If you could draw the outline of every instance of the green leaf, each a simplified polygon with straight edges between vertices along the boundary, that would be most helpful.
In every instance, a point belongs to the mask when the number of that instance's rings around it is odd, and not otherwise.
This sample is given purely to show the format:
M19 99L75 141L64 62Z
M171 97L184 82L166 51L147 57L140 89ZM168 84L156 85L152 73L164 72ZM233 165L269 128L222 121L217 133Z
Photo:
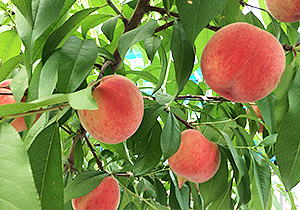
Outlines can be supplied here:
M81 171L81 168L83 164L84 158L83 150L82 145L82 143L80 137L77 141L76 146L75 144L74 157L74 167L79 171Z
M163 3L164 7L167 11L168 12L169 12L174 3L174 0L163 0Z
M7 79L11 72L12 72L19 66L22 61L24 61L24 54L20 54L20 55L10 58L10 59L1 65L0 66L0 81Z
M133 167L133 173L136 175L143 175L151 171L159 162L162 154L160 146L160 144L161 128L158 122L156 123L155 123L150 132L151 132L148 144L146 145L137 158Z
M171 179L171 180L175 188L174 191L175 189L175 196L178 203L180 207L180 209L189 209L187 205L186 207L187 202L186 204L187 201L182 198L181 191L179 189L177 182L177 180L174 173L170 170L170 174L169 172Z
M194 41L199 33L215 16L221 12L225 5L227 1L228 0L193 0L189 1L176 1L176 4L183 27L185 30L190 43L194 43Z
M34 1L32 5L34 25L33 24L32 38L32 42L33 42L51 25L59 15L60 12L63 7L64 3L64 1L60 0L50 0L52 1L44 0L37 0L39 1Z
M86 109L93 110L98 109L98 108L97 104L92 95L92 90L93 86L91 85L86 88L79 91L77 91L68 95L68 99L70 104L72 108L77 109Z
M160 59L161 67L161 71L159 79L155 88L153 91L153 94L155 94L161 87L162 86L165 79L167 68L168 62L166 53L162 44L158 50L159 55Z
M268 146L275 144L277 138L277 134L272 134L270 135L265 138L264 139L258 146L265 146L263 147Z
M5 31L0 34L0 41L1 39L0 46L0 59L2 63L4 63L11 58L16 56L20 54L21 50L21 40L17 32L18 31L12 30L7 30L9 31Z
M152 36L155 30L157 25L156 21L150 21L144 25L127 32L122 35L119 39L118 44L118 48L120 56L122 59L124 58L127 51L131 46Z
M300 169L300 138L299 134L300 126L300 109L299 105L300 95L300 73L298 70L288 92L289 109L279 128L278 131L278 135L276 143L275 152L277 160L283 183L285 187L288 191L292 189L300 180L300 175L299 177Z
M41 132L37 135L34 141L30 146L28 153L32 169L36 187L40 197L43 209L63 209L63 189L62 170L61 151L61 147L58 124L55 122L48 126Z
M258 202L254 202L254 206L255 205L257 209L268 209L268 205L270 201L271 198L272 200L271 190L272 192L271 185L271 171L269 166L267 162L266 162L260 157L252 150L250 150L250 153L252 161L253 166L252 164L253 173L254 177L252 179L252 184L253 198L257 197Z
M227 159L222 149L220 149L221 159L220 165L218 170L214 176L209 180L206 182L198 184L200 193L202 197L203 201L202 201L204 206L206 207L207 206L212 202L216 201L226 190L227 183L228 179L228 170Z
M42 58L43 56L43 62L45 62L51 54L57 47L70 33L78 28L82 20L83 20L87 17L93 12L97 10L99 8L88 8L90 9L81 10L73 15L61 26L52 33L47 40L44 46L43 51Z
M150 61L152 62L154 58L155 53L156 53L159 48L161 44L161 39L159 37L153 36L152 37L145 39L144 44L147 55Z
M158 81L156 77L151 74L150 72L144 71L126 71L126 74L134 74L145 80L149 82L152 82L153 84L157 84Z
M112 15L108 14L92 14L94 15L90 15L82 21L81 26L82 32L82 36L86 39L88 31L92 28L93 28L97 26L102 23L108 19L112 17Z
M60 57L58 67L58 78L57 87L59 92L66 93L72 92L77 89L89 74L96 60L97 56L97 48L96 43L92 40L82 40L75 36L71 36L64 44L61 49L60 53Z
M274 105L275 117L277 125L277 130L281 125L284 119L285 118L289 108L288 93L289 90L296 73L299 68L299 67L296 62L292 62L291 65L287 66L285 70L282 75L281 80L278 85L277 88Z
M54 53L51 56L46 62L43 66L41 70L39 84L38 97L40 98L44 96L47 96L52 94L56 86L58 78L58 66L60 55L60 50L59 50Z
M262 99L258 100L257 103L258 107L262 114L264 122L267 124L270 129L270 134L273 134L277 132L276 129L276 124L274 112L274 103L275 97L272 93Z
M101 28L101 29L109 41L112 42L114 34L115 28L117 24L117 22L119 18L119 16L116 16L104 22Z
M111 60L115 61L115 59L113 55L108 51L104 48L98 47L97 46L98 54L98 55L103 57L109 60Z
M155 185L156 196L155 200L161 204L166 206L167 204L167 195L166 190L164 186L161 181L159 181L156 177L155 181L154 185Z
M65 203L72 199L84 196L90 192L99 185L104 178L109 175L109 174L102 171L84 171L79 174L76 177L71 183L67 185L67 186L64 190L64 203Z
M240 5L239 1L233 0L227 0L227 1L223 10L220 16L220 19L219 24L221 27L227 25L231 23L237 22L239 19L239 9Z
M194 50L192 45L191 45L181 24L179 21L175 20L174 23L172 36L171 45L172 56L173 56L176 75L176 79L178 86L178 94L182 91L190 76L192 72L195 58Z
M164 109L164 106L158 105L160 104L156 104L144 110L144 115L140 126L136 132L132 137L138 139L142 138L147 135L150 130L157 120L157 118L161 113Z
M33 27L33 23L32 6L32 0L12 0L13 4L15 5L25 18L27 21L29 25L29 26Z
M1 167L0 174L0 203L1 209L41 209L41 205L37 191L35 187L31 169L29 162L28 156L24 147L24 145L19 135L15 129L11 125L4 123L0 123L0 163Z
M23 113L36 110L40 108L45 106L57 104L67 102L68 100L68 95L66 94L53 94L55 95L48 96L28 103L24 103L18 102L20 103L9 104L1 105L0 112L0 117Z
M165 160L166 160L174 154L179 148L181 140L181 133L179 124L177 120L174 115L170 112L169 111L167 119L164 126L161 136L160 142L163 155Z
M214 202L210 205L208 209L211 210L216 210L231 209L231 200L232 182L232 178L226 186L225 184L226 191L224 191L220 197Z
M203 201L200 194L199 193L198 189L196 188L196 184L192 183L190 185L191 190L194 203L193 204L193 209L197 210L198 209L204 209Z
M122 209L125 210L138 210L135 204L133 203L135 202L130 202Z
M24 95L24 93L28 86L28 82L27 73L25 68L22 68L16 75L13 79L10 85L10 87L13 93L14 97L16 100L16 102L20 102Z

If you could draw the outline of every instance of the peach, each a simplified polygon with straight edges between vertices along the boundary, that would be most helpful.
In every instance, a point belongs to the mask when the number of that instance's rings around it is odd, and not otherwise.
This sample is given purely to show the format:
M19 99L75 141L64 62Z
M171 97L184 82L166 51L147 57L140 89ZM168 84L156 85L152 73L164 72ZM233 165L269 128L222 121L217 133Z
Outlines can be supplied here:
M72 199L72 203L74 210L87 210L85 209L110 210L117 209L119 205L120 199L120 191L118 183L116 179L112 177L105 177L97 187L89 193L88 194L78 198Z
M262 119L263 120L262 114L257 105L250 105L255 113L255 114L258 119ZM263 131L263 124L259 123L260 127L260 128L259 132L262 133ZM249 114L249 110L247 108L247 114Z
M23 131L27 129L27 125L26 125L24 117L19 117L17 118L11 122L11 125L19 132ZM0 93L9 93L12 94L12 92L9 87L12 80L13 79L9 79L2 81L0 84ZM13 95L2 95L0 94L0 105L15 103L16 103L15 99ZM23 96L22 100L21 98L21 102L25 102L26 100L26 96ZM42 114L37 114L34 123L41 115Z
M98 106L98 110L78 110L78 116L83 126L87 131L91 135L96 139L101 142L109 144L116 144L124 141L132 135L133 135L138 128L142 120L144 111L142 95L135 83L125 76L117 75L110 75L102 78L100 84L93 90L92 95Z
M200 131L193 129L182 131L181 136L181 141L180 146L176 153L171 156L168 160L170 168L178 177L179 185L182 185L187 179L195 183L202 183L207 181L213 177L217 171L219 167L220 163L220 152L217 145L213 142L209 141Z
M300 20L300 7L299 0L265 0L265 2L267 9L271 14L274 17L278 20L284 22L295 22Z
M278 84L285 69L285 54L282 46L276 38L270 33L250 24L242 22L238 22L226 26L217 31L209 41L205 47L201 59L201 70L205 81L210 88L225 98L235 102L242 102L246 103L259 100L272 92Z

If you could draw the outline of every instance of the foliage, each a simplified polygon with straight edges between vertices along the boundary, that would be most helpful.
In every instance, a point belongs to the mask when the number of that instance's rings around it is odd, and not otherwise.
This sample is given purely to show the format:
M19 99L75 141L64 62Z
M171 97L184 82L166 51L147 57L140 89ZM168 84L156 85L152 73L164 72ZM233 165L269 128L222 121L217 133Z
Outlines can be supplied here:
M260 0L260 8L253 8L245 2L236 0L191 0L187 1L159 0L133 0L127 1L105 0L50 0L25 1L11 0L6 3L0 2L0 60L0 81L13 77L12 88L14 96L20 100L27 93L27 101L0 106L0 208L71 209L71 199L86 194L96 187L104 177L110 174L117 178L121 191L120 209L264 209L269 209L279 203L273 195L274 189L271 180L272 172L278 176L287 191L282 190L292 207L296 208L291 190L300 180L300 138L298 133L300 129L299 76L298 44L300 37L298 32L299 22L286 24L279 22L267 13L264 3ZM262 113L264 121L258 120L249 104L232 103L213 93L212 97L204 96L211 91L204 81L196 82L189 79L192 73L198 70L203 48L210 38L220 27L237 21L250 23L268 31L278 38L286 51L286 69L276 90L268 96L256 102ZM144 96L144 118L137 132L123 143L112 145L104 144L95 140L84 131L77 116L77 109L97 109L91 94L92 86L88 87L89 83L100 76L114 73L125 75L137 83ZM176 175L169 168L167 160L179 148L181 131L187 128L197 128L210 140L217 144L221 153L221 164L213 179L197 185L187 181L179 191ZM126 58L126 52L141 50L145 68L133 68ZM24 115L28 129L18 134L9 124L13 118ZM245 15L241 12L245 6L262 14L264 23L251 12ZM263 134L258 134L259 122L264 124ZM36 113L44 114L33 124ZM246 116L246 107L250 108L250 114ZM276 162L269 160L276 155Z

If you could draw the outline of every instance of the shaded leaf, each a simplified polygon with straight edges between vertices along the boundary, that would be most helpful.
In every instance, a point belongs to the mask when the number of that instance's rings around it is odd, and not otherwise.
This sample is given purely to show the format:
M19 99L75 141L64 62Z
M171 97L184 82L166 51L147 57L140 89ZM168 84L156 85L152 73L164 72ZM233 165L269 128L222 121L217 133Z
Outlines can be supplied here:
M165 160L172 156L179 148L181 140L181 133L179 124L177 120L174 115L170 112L169 111L168 116L163 129L160 140L160 143L163 155Z
M101 29L109 41L111 42L113 39L115 28L117 24L117 22L119 18L119 16L116 16L104 22L101 28Z
M174 23L172 36L171 45L172 56L174 60L175 71L176 75L176 80L178 87L178 94L182 91L190 76L192 72L195 58L194 50L192 45L191 45L181 24L179 21L175 20Z
M82 32L82 36L86 39L88 31L96 26L97 26L102 23L108 19L112 17L112 15L108 14L92 14L94 15L90 15L82 21L81 26Z
M161 44L161 39L159 37L153 36L152 37L145 39L144 44L147 55L150 61L152 62L154 58L154 56Z

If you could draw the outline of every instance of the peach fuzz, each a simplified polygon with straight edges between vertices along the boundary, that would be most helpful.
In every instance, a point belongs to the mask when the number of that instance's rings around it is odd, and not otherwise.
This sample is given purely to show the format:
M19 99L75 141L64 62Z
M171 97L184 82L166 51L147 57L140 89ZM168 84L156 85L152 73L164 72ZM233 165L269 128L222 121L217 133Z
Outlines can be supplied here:
M285 69L285 54L282 46L276 38L270 33L248 23L238 22L226 26L217 31L209 41L205 47L201 59L201 70L205 81L210 88L225 98L235 102L241 102L246 103L259 100L272 92L277 86Z
M96 188L86 195L78 198L72 199L72 203L74 210L92 209L103 210L113 210L118 208L120 200L120 191L118 183L116 179L112 177L105 177L101 182Z
M177 175L180 188L187 179L195 183L202 183L207 181L213 177L217 171L219 167L220 163L220 152L217 146L214 142L209 141L200 131L193 129L182 131L181 136L181 142L178 151L174 154L168 159L169 165L172 171Z
M299 0L265 0L265 2L267 9L271 14L274 17L278 20L284 22L295 22L300 20L300 5Z
M93 90L92 95L98 106L98 110L79 110L78 113L79 118L83 126L87 131L91 135L100 142L111 144L116 144L124 141L132 135L133 135L138 128L142 120L144 111L142 95L135 83L125 76L117 75L110 75L102 78L100 84Z

